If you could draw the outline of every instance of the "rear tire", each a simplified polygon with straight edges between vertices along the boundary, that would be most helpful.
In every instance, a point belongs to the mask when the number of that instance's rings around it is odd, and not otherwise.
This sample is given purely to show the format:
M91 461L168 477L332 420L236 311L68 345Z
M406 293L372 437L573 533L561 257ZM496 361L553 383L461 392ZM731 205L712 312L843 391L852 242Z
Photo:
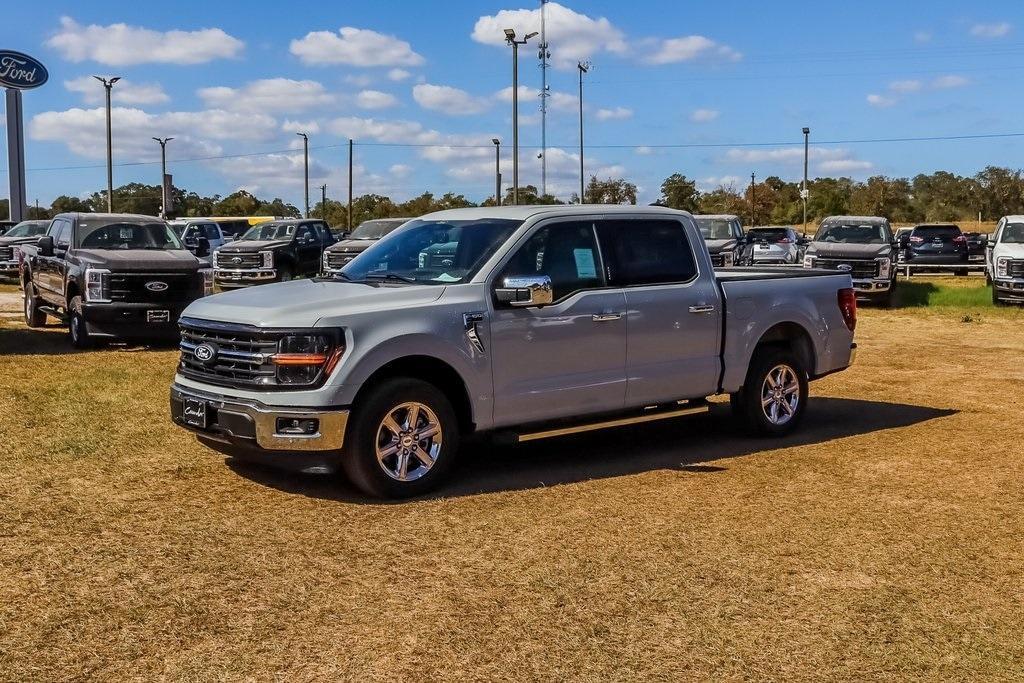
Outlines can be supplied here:
M30 328L40 328L45 326L47 318L47 314L39 308L42 301L35 293L34 285L30 282L26 282L24 289L24 312L26 325Z
M351 482L364 493L380 498L407 498L425 493L443 482L456 457L460 438L457 415L449 400L437 387L424 381L408 378L394 378L383 382L370 390L351 414L342 457L342 467Z
M794 431L802 419L808 400L808 383L806 370L797 355L787 349L768 346L755 351L745 382L741 390L731 395L730 400L734 414L741 420L747 432L755 436L783 436Z
M80 296L76 296L71 299L68 308L68 328L70 341L72 346L77 349L88 349L93 347L94 343L88 332L87 326L82 313L82 300Z

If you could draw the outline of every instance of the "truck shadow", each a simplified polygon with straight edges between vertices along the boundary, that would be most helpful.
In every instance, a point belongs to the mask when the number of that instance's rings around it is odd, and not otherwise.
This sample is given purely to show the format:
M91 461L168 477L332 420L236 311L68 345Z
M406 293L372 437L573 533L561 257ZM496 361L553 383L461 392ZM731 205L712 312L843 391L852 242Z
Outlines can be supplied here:
M956 414L957 410L840 398L814 397L799 432L781 439L756 439L739 434L727 404L716 404L708 414L510 446L496 445L480 438L467 442L446 486L420 499L434 499L538 488L661 470L699 474L712 474L728 470L727 460L768 450L818 444L847 437L904 427ZM359 503L383 503L363 496L341 477L314 476L285 472L230 459L228 463L238 474L275 489L320 498Z

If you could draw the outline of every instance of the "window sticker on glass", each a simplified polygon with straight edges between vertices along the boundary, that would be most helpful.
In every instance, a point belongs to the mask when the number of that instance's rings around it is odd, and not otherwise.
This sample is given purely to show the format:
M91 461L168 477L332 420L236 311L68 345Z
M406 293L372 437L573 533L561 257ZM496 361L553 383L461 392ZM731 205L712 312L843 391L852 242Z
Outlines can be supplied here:
M596 278L597 276L594 254L591 249L582 248L574 249L574 255L577 273L577 277L582 278Z
M119 236L121 240L128 240L132 239L133 233L132 228L128 227L121 227L119 230Z
M461 278L451 275L447 273L444 273L432 279L435 280L433 281L447 283L454 282L458 282Z

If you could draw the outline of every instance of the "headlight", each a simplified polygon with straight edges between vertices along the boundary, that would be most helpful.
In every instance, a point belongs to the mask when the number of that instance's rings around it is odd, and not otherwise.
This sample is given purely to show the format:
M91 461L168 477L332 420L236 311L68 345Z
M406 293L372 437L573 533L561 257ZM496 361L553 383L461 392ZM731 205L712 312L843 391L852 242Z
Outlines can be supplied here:
M207 296L213 294L214 288L214 269L204 269L199 270L203 278L203 296Z
M734 252L730 251L722 252L722 259L723 267L730 267L734 265L735 261L735 256Z
M328 266L328 252L325 250L322 255L322 270L327 272Z
M883 279L887 279L890 277L892 261L889 257L878 258L878 278Z
M311 385L334 369L344 350L344 345L340 340L340 336L332 334L296 334L283 337L278 343L278 352L270 358L276 368L277 383L284 385Z
M261 253L263 258L263 268L273 268L274 260L272 251L263 251L259 253Z
M24 254L19 246L14 246L12 252L12 259L20 264L24 261Z
M803 267L809 269L814 268L815 261L815 257L812 255L805 255L803 261Z
M110 287L109 283L110 271L105 269L87 268L85 274L86 289L85 294L85 301L95 303L106 303L111 301L110 296Z
M996 262L996 276L1005 278L1008 277L1008 271L1009 257L999 257Z

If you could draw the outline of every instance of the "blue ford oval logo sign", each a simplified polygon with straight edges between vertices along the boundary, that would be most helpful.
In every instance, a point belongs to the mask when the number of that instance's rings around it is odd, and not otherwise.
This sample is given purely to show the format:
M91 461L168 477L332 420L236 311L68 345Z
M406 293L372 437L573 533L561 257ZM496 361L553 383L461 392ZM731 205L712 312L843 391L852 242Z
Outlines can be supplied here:
M167 283L160 281L150 281L145 284L145 288L150 291L155 292L161 292L166 291L168 287Z
M10 50L0 50L0 86L17 89L29 89L39 87L48 81L48 71L39 61L25 54Z
M837 266L837 270L841 271L848 272L852 271L852 266L849 264L841 264Z
M212 344L206 343L199 344L193 351L194 358L203 363L207 363L215 359L217 352L216 348Z

